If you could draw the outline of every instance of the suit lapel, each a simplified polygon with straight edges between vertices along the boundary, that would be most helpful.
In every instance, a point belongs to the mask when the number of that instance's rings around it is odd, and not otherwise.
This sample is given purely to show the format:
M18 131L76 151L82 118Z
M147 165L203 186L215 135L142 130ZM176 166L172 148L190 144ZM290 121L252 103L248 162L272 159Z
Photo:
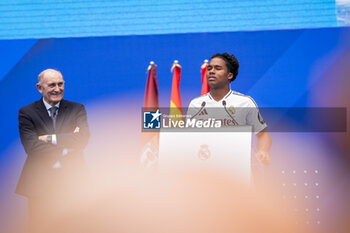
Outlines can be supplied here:
M42 99L40 99L40 100L36 102L36 111L38 115L39 116L46 127L47 128L47 132L52 132L54 131L53 127L53 123L52 120L48 114L48 112L44 104Z
M56 121L56 131L59 132L60 132L60 130L62 126L66 116L67 116L68 108L67 102L65 100L61 100Z

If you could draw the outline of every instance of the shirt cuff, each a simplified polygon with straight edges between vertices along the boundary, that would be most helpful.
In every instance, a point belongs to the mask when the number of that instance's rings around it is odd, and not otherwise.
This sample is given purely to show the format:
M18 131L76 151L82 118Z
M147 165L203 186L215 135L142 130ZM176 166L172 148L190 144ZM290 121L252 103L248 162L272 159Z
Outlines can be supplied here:
M52 137L52 144L57 145L57 141L56 134L53 134Z

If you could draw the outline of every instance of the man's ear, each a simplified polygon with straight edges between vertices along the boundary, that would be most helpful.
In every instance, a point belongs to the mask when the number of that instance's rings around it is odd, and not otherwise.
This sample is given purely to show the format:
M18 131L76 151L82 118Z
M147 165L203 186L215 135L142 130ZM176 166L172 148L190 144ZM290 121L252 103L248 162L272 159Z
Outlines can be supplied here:
M36 85L36 87L41 94L43 92L42 87L38 82Z
M229 73L227 77L230 81L233 77L233 74L231 73Z

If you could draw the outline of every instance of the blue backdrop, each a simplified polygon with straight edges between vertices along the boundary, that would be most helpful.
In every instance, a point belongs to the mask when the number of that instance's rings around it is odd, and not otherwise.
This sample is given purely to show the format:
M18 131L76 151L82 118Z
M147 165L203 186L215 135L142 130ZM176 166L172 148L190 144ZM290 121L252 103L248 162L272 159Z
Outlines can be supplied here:
M252 96L260 107L309 107L313 106L332 107L346 107L350 104L346 100L348 96L345 88L348 84L350 44L350 28L323 28L317 29L206 33L130 36L21 40L0 41L2 59L0 73L3 77L0 81L0 105L3 109L0 118L1 137L0 144L0 204L2 211L6 210L9 216L18 216L19 211L25 202L13 193L26 155L20 145L17 124L17 115L19 108L41 98L35 87L38 72L50 67L61 70L66 81L65 98L86 104L92 136L90 144L94 145L105 132L100 128L103 111L96 106L105 106L116 125L113 132L115 145L122 147L124 142L136 139L120 136L128 130L137 134L140 132L139 116L143 102L144 90L149 62L154 60L157 66L160 95L160 105L167 108L170 104L170 96L172 77L170 69L175 58L183 66L180 88L183 106L187 106L192 98L199 96L201 86L200 67L204 59L208 59L214 53L227 51L236 55L241 65L237 79L232 84L232 89ZM323 146L328 145L322 153L280 155L276 148L272 150L271 155L276 162L270 168L271 172L280 172L285 165L286 157L290 157L296 169L311 169L305 165L312 161L312 169L322 169L325 174L332 176L333 168L343 171L343 164L349 160L345 152L348 145L334 137L323 139L324 135L319 135L314 140L321 141ZM87 154L91 167L95 166L92 161L105 160L103 156L90 153L87 147ZM124 148L130 152L136 156L136 148ZM14 200L21 204L9 204L8 200ZM135 120L123 122L128 117Z

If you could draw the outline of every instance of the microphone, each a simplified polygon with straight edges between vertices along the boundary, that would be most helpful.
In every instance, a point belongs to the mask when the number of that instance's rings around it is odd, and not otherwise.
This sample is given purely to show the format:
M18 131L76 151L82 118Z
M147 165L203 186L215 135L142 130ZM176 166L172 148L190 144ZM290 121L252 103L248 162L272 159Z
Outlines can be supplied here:
M226 105L226 101L224 100L223 99L222 103L224 107L224 108L228 115L232 118L234 125L238 125L238 124L228 110L227 111Z
M190 118L191 120L199 114L204 108L206 104L206 103L204 100L201 105L201 107L199 111L193 116Z

